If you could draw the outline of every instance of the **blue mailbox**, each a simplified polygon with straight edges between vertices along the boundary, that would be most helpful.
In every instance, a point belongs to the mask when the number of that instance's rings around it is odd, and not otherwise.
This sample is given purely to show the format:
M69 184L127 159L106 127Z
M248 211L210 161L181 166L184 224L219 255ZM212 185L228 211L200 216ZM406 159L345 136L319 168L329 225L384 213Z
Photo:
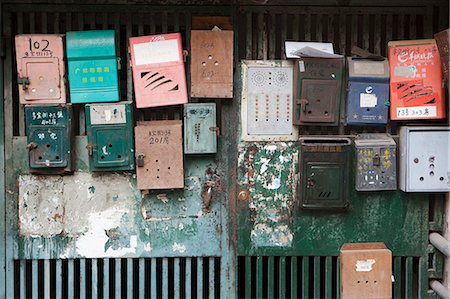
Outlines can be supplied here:
M382 125L387 123L389 107L389 67L388 60L378 61L355 58L347 58L348 62L348 84L347 107L347 125Z
M117 66L117 61L115 45L115 34L114 30L96 30L92 31L87 31L69 32L66 34L69 88L70 92L70 102L75 103L112 102L119 101L119 92Z

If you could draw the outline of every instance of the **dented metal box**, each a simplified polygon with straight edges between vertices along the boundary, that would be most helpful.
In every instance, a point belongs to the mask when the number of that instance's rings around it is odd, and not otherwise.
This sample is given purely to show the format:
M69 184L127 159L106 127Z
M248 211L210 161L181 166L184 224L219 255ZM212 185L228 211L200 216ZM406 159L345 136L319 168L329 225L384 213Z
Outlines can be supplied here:
M216 103L191 103L184 105L184 150L185 154L208 154L217 152L217 138L218 128L216 125Z
M27 147L29 151L29 161L30 173L54 174L68 172L72 172L72 110L70 105L64 104L55 106L45 105L29 105L25 106L25 116L27 136Z
M337 137L336 138L324 137L305 137L300 139L299 165L300 175L298 193L300 197L300 204L302 208L309 209L338 209L347 208L349 204L349 181L350 165L352 148L350 139Z
M351 58L347 58L348 64L347 109L347 125L382 125L387 123L389 107L389 65L387 60L381 61L377 61Z
M180 33L133 37L129 39L130 47L131 62L133 70L133 78L136 103L137 108L155 107L182 104L189 102L188 101L184 62L181 37Z
M341 298L346 299L359 299L363 298L372 299L388 299L392 298L392 252L386 248L385 243L347 243L342 246L340 250L340 282L341 280L340 290Z
M227 30L218 31L204 30L191 30L191 63L190 67L191 75L191 96L202 98L233 98L233 31Z
M107 171L130 170L134 170L134 156L133 133L132 111L131 102L118 102L120 103L97 104L87 104L85 108L86 110L86 117L88 144L87 148L89 156L90 168L91 171Z
M399 183L401 191L410 192L445 192L450 191L450 159L449 155L450 143L450 127L415 127L405 126L400 129L400 178Z
M119 95L118 75L117 71L118 61L116 55L115 34L114 30L95 30L91 31L68 32L66 35L69 85L71 103L115 102L120 100Z
M248 141L265 141L296 140L298 135L298 130L293 125L292 107L293 101L293 79L292 62L276 60L268 61L260 61L244 60L242 63L242 79L243 85L241 99L241 119L242 139Z
M361 134L355 139L356 157L356 178L355 189L358 191L370 191L393 190L397 190L396 151L396 144L393 138L385 134L375 134Z
M179 120L166 120L164 121L145 121L137 122L135 129L135 147L137 184L139 189L143 190L154 189L175 189L184 187L183 149L182 134L182 122Z
M295 61L294 72L294 94L295 98L294 109L294 125L324 125L337 126L339 122L339 113L342 94L342 83L344 71L344 57L337 58L303 58Z
M19 100L21 104L58 104L66 102L66 90L64 77L65 73L65 69L63 43L63 35L55 34L24 34L15 36L15 45L18 76L17 82L19 86Z

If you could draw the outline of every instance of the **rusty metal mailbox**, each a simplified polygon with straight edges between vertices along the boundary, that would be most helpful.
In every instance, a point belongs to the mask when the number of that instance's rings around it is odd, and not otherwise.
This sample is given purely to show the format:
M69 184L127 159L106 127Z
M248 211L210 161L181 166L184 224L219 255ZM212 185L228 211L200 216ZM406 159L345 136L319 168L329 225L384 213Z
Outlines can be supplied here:
M304 58L297 60L294 69L294 94L295 98L294 109L294 124L299 125L326 125L337 126L339 122L339 110L342 94L342 84L344 69L344 57L337 58Z
M351 155L352 150L351 145L351 140L347 138L307 137L300 139L300 151L299 156L300 168L299 193L301 207L305 209L338 209L347 208L349 204L349 178Z
M71 143L72 139L72 111L70 105L60 105L56 106L44 105L40 106L36 105L27 105L25 108L25 115L29 156L29 162L30 172L34 173L51 174L70 172L72 171L72 147Z
M66 94L64 76L65 72L63 42L63 35L55 34L24 34L15 36L17 68L18 73L19 95L19 100L21 104L58 104L66 102Z
M391 190L397 190L396 153L396 144L393 138L385 134L377 134L361 134L355 139L356 157L356 182L355 186L357 191L368 191Z
M216 116L216 103L190 103L184 105L184 150L185 154L202 154L217 153L217 137Z
M120 103L96 104L86 104L86 115L88 144L87 149L89 154L90 166L90 171L103 171L134 170L134 155L133 138L132 115L131 102L118 102Z
M164 121L147 121L137 122L135 129L136 166L137 182L138 188L142 190L157 189L175 189L184 187L183 152L182 129L182 122L179 120L166 120Z
M134 37L129 39L130 47L131 62L133 70L133 79L135 91L136 107L141 108L183 104L188 102L184 62L181 37L181 33L171 33L158 35Z
M233 98L233 31L229 30L218 31L204 30L192 30L191 35L191 96L202 98Z

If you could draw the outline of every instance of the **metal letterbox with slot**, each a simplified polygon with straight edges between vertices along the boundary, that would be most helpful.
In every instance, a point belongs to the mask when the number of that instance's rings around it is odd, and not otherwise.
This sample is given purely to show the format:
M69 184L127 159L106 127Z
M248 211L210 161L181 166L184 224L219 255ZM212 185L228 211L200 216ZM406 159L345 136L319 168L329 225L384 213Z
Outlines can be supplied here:
M351 140L347 138L307 137L300 139L300 151L299 155L300 171L299 192L301 207L307 209L332 209L347 208L349 204L349 178L351 155L352 149L351 144Z
M72 111L71 106L62 104L57 106L43 105L29 105L25 106L25 115L27 134L27 147L29 151L29 162L30 172L35 173L52 174L68 172L72 171Z
M392 298L392 252L386 248L384 243L379 242L377 243L347 243L342 246L340 250L340 293L342 299L359 299L363 298L372 299L388 299ZM396 283L400 284L399 277L396 277Z
M244 60L242 63L242 79L243 85L241 99L241 115L242 139L247 141L296 140L298 135L297 128L293 127L292 106L293 78L292 61L256 61Z
M202 98L233 98L233 31L229 30L218 31L204 30L193 30L191 33L191 64L190 68L191 74L191 96Z
M136 103L137 108L153 107L183 104L188 102L185 72L184 62L181 37L181 33L171 33L158 35L134 37L129 39L130 45L131 65L132 63Z
M400 176L399 184L401 190L407 192L446 192L450 191L450 159L449 155L450 141L450 127L412 127L406 126L401 128L400 133Z
M88 144L87 148L90 162L90 171L97 171L134 170L134 164L133 130L132 121L132 110L130 102L118 102L120 103L100 104L86 104L86 114Z
M156 189L175 189L184 187L183 154L182 129L182 120L166 120L164 121L145 121L137 122L135 129L135 147L137 183L139 189L143 190Z
M352 125L382 125L387 123L389 107L389 65L387 60L382 61L378 61L350 58L348 58L348 77L347 110L347 124Z
M118 61L116 56L115 39L115 34L114 30L95 30L91 31L68 32L66 35L69 85L70 95L70 101L73 103L115 102L120 100L119 96L118 75L117 71L118 65Z
M217 153L217 137L216 116L216 103L191 103L184 105L184 150L185 154L200 154Z
M15 36L17 68L18 73L19 95L19 100L21 104L58 104L66 102L66 95L64 75L65 71L63 43L63 35L53 34L24 34Z
M294 117L294 124L299 125L328 125L337 126L339 122L339 109L341 100L343 75L344 71L344 58L304 58L296 60L294 68L294 94L295 98Z
M358 191L397 190L396 159L396 144L393 138L385 134L375 134L361 134L355 139L356 157L356 180L355 189Z

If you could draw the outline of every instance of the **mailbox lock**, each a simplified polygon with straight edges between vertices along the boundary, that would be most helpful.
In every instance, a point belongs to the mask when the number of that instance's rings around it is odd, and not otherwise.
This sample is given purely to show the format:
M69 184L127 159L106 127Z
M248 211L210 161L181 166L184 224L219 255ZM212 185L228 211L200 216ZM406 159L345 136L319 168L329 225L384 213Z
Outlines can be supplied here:
M249 198L249 192L247 191L240 191L238 195L238 199L242 201L248 200Z
M27 145L27 149L30 151L36 148L37 148L38 145L36 144L38 143L32 142Z
M380 158L380 157L377 153L373 158L373 166L380 166L381 163Z
M19 77L17 81L18 84L22 84L22 86L23 90L27 90L28 89L28 85L30 84L29 78L27 77Z
M89 157L90 156L94 155L93 154L93 145L92 144L88 144L87 147Z
M141 153L137 155L137 165L138 167L142 167L144 166L144 162L145 154Z

